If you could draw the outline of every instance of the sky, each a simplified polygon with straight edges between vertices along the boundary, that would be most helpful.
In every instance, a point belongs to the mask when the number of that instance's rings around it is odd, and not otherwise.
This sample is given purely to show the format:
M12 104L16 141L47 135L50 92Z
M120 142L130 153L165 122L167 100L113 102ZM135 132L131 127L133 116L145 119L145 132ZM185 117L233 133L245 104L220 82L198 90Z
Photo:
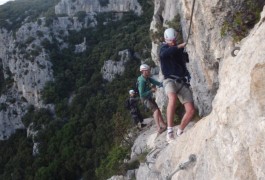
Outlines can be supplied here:
M8 1L10 0L0 0L0 5L1 5L7 2Z

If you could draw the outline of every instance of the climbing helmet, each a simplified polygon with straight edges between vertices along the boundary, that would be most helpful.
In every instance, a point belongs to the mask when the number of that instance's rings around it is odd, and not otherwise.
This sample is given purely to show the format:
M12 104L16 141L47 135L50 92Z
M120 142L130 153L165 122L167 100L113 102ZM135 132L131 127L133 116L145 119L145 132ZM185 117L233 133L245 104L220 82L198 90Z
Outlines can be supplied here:
M130 94L135 94L135 91L134 90L130 90L129 93Z
M140 67L140 71L146 70L150 70L150 67L146 64L142 64Z
M172 28L169 28L165 30L164 33L164 37L166 42L170 42L176 40L177 36L177 32Z

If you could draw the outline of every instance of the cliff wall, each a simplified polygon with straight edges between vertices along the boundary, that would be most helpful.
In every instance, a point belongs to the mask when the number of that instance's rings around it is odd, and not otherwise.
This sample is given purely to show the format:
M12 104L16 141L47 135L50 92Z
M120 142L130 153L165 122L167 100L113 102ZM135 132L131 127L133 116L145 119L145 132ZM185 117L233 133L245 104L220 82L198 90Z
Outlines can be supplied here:
M172 143L166 146L158 147L155 142L153 135L146 139L146 146L152 151L149 155L153 157L152 162L142 163L136 174L137 179L164 179L181 166L180 165L188 160L191 154L196 155L196 162L192 163L185 169L181 169L172 175L172 180L195 179L214 179L218 180L227 179L239 179L243 180L254 179L264 179L265 175L263 170L265 166L264 159L264 149L265 143L264 139L265 101L265 86L264 82L265 70L265 46L263 40L265 37L265 9L264 7L259 21L246 37L237 43L235 43L231 35L222 36L221 30L223 25L224 19L237 9L239 4L243 5L246 1L210 1L196 1L190 39L187 46L187 50L190 56L189 68L192 75L192 87L196 105L200 112L205 117L191 127L187 128L183 135L179 137ZM186 38L190 19L192 1L167 0L165 1L155 1L155 9L154 20L151 25L151 29L156 30L155 23L165 23L166 20L172 20L176 14L180 15L183 29L184 39ZM155 62L157 57L158 45L154 43L152 51ZM241 48L235 57L231 56L231 52L235 45Z

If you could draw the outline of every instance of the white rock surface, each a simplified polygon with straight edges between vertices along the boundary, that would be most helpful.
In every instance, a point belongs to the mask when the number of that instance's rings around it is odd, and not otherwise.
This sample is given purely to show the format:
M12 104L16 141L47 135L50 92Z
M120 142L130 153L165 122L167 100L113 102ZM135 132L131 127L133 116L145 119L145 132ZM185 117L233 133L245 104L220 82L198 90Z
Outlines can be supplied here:
M211 45L217 49L213 51L211 46L208 53L217 51L221 58L218 75L219 84L219 88L213 101L212 110L210 114L202 119L189 130L172 143L167 146L158 154L155 162L148 168L146 164L141 164L137 174L137 179L164 179L182 163L186 161L191 154L195 154L198 160L186 169L179 171L173 175L172 180L203 180L207 179L216 180L223 180L227 179L232 180L248 180L265 179L265 175L264 171L265 165L265 143L264 139L265 133L265 86L264 82L265 74L265 46L264 42L265 34L265 8L262 13L260 22L255 26L248 36L239 43L241 49L235 58L230 55L232 45L227 44L230 47L220 48L223 46L217 46L215 37L210 38ZM198 47L190 47L197 49L203 40L197 35L196 39ZM202 9L197 9L197 12L202 11L207 12L207 8ZM215 29L207 29L207 24L205 28L209 33ZM202 5L206 1L199 3L195 9ZM214 21L209 18L208 24L210 25ZM190 53L202 53L201 50ZM216 5L215 0L211 5ZM209 37L214 35L206 34ZM195 63L194 58L191 63Z
M126 180L124 176L114 176L108 179L106 180Z
M118 54L120 58L120 60L119 61L109 60L105 61L103 66L101 70L102 76L103 74L103 79L104 79L110 82L114 79L116 75L122 75L124 73L126 61L127 63L131 58L132 55L131 54L129 50L122 50L124 51L120 51Z
M42 46L42 42L52 43L55 38L60 50L69 47L68 42L65 42L65 37L69 36L69 31L79 31L83 28L93 27L97 24L95 16L98 12L111 12L115 11L118 15L119 18L124 12L133 11L139 15L142 13L141 7L137 0L128 0L124 1L118 0L110 0L108 5L103 7L100 6L99 1L87 1L83 0L79 1L66 0L62 0L55 8L56 13L61 15L63 14L67 16L63 17L57 17L52 20L41 17L34 22L28 22L25 20L19 28L14 32L9 32L4 29L0 29L0 64L5 79L10 79L10 84L6 92L1 95L0 100L0 140L8 138L16 129L25 128L21 121L22 116L25 114L29 105L33 105L37 108L48 108L53 111L54 107L51 105L44 105L41 98L41 92L47 81L53 81L53 73L52 66L49 55ZM126 57L122 57L123 61L117 66L112 63L109 64L113 68L109 75L112 79L116 74L120 74L125 70L118 67L122 67L126 60ZM76 44L75 52L80 53L85 51L87 47L85 38L80 44ZM75 18L76 12L85 11L86 13L82 19Z
M86 44L86 38L83 39L85 40L81 43L77 45L75 45L75 53L81 53L85 51L87 47Z
M225 50L231 51L234 46L230 37L222 38L220 33L222 24L225 16L236 8L232 2L223 2L208 0L204 1L199 1L195 3L194 13L191 30L191 35L186 49L189 54L190 59L190 63L187 64L192 77L191 82L193 93L195 103L201 116L205 116L211 112L212 108L212 102L219 86L219 81L218 76L219 66L222 61L228 54L224 54ZM187 37L191 16L192 0L164 0L166 1L155 0L155 7L153 19L150 29L155 32L157 31L156 24L162 24L167 27L167 22L172 21L176 15L180 14L181 20L182 31L185 41ZM152 58L156 64L159 64L159 44L152 42ZM161 102L160 107L164 106L167 102ZM164 97L160 99L165 99Z
M53 73L52 66L49 55L42 47L42 42L45 40L51 43L53 35L59 43L61 41L61 50L69 45L63 41L63 36L69 36L69 30L74 30L78 31L87 25L86 23L81 23L74 17L70 18L66 17L59 17L49 26L47 26L45 18L40 18L35 22L25 23L15 32L9 32L4 29L0 29L0 59L5 79L9 78L12 82L4 93L0 96L0 102L5 108L0 110L0 139L7 139L16 129L25 128L21 121L22 116L25 114L28 106L33 105L37 108L45 107L53 110L53 105L44 105L41 98L41 92L47 81L53 81ZM82 47L84 50L84 41ZM11 99L13 103L9 103Z
M142 9L140 5L137 0L109 0L109 3L105 6L101 6L99 0L79 0L75 1L69 0L61 0L55 7L55 13L58 14L66 14L70 16L76 15L75 14L79 11L83 11L88 13L93 12L125 12L134 11L136 14L141 15L142 13Z

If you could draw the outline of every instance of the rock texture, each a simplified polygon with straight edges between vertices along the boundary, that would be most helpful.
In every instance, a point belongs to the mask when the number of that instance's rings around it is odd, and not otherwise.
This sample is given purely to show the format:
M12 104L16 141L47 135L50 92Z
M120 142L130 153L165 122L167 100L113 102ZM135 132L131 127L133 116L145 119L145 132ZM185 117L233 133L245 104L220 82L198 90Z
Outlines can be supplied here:
M44 48L50 44L55 43L62 49L69 47L69 43L66 40L70 33L75 31L79 31L84 28L93 27L97 25L95 17L99 12L114 12L118 14L117 17L121 17L123 12L133 11L140 15L142 11L140 6L137 0L128 0L124 1L116 0L110 0L106 6L101 6L99 1L83 1L61 0L55 8L56 13L61 15L53 19L47 19L44 17L39 17L36 21L30 22L25 20L19 28L10 32L4 29L0 29L0 74L7 84L5 90L0 97L0 140L7 139L17 129L25 128L21 120L23 116L27 111L28 106L32 105L38 108L48 108L54 110L53 105L44 105L40 95L47 81L53 81L53 72L48 50ZM104 66L105 71L109 72L107 79L111 80L116 74L120 74L124 71L123 66L127 57L122 57L121 64L114 62L110 62L111 71ZM75 44L75 53L81 53L85 51L88 45L85 38L82 42ZM75 14L81 11L87 12L81 16Z
M237 5L246 2L242 0L232 1L205 0L196 2L190 38L187 46L187 50L190 56L190 62L188 66L192 76L192 86L195 102L200 114L205 117L195 124L190 123L184 134L169 145L165 144L165 133L156 138L152 127L141 136L132 150L132 158L146 149L150 151L145 161L136 172L136 179L165 179L182 163L186 161L191 154L195 154L197 158L196 162L184 170L179 171L172 176L172 180L202 180L206 179L217 180L229 179L252 180L265 179L265 142L264 138L265 134L265 46L264 42L265 34L265 9L263 10L260 20L255 26L247 37L237 44L241 48L236 57L231 57L231 50L235 45L229 36L221 37L220 28L224 19ZM83 27L89 26L88 21L81 22L75 17L60 17L49 26L45 26L45 19L41 18L39 22L25 23L15 32L9 32L3 29L0 30L0 59L5 79L9 80L8 89L0 96L0 139L7 139L17 128L24 128L20 118L25 114L28 105L32 104L37 107L44 107L40 97L40 92L47 81L53 80L52 66L46 53L41 46L41 40L51 41L52 33L60 44L60 49L68 46L60 35L69 36L68 30L79 30ZM151 25L151 29L156 30L156 23L166 26L166 21L170 21L178 14L180 14L184 37L186 39L189 26L192 0L155 0L155 10L154 19ZM77 1L63 0L56 6L58 14L66 14L71 15L75 14L77 9L89 12L89 7L83 3L91 1ZM153 43L152 55L155 62L159 66L157 53L159 45ZM109 0L116 6L120 1ZM106 6L96 10L105 12L104 8L110 8ZM130 10L140 10L134 6ZM161 97L165 94L160 90ZM164 98L159 99L165 104ZM115 69L110 74L116 74ZM99 1L93 1L96 5ZM119 10L124 11L123 6ZM120 175L118 178L123 179ZM130 1L122 1L126 3Z
M231 51L235 44L232 41L230 37L221 38L220 33L220 27L223 17L235 7L233 1L196 1L194 19L191 38L187 47L191 60L189 67L192 73L192 86L196 103L201 113L205 117L196 123L195 125L191 122L183 134L173 142L167 145L162 145L166 138L164 133L157 139L151 129L139 136L132 149L132 157L145 147L149 152L144 163L141 163L136 175L136 179L140 179L159 180L168 178L174 180L227 180L260 180L265 179L265 175L264 171L265 165L265 143L264 139L265 133L265 86L264 82L265 74L265 46L264 42L265 34L265 6L263 9L260 20L251 31L249 35L237 44L241 49L234 58L231 55ZM155 11L154 20L171 20L178 13L180 13L183 26L184 38L188 28L187 25L190 19L191 1L165 0L167 1L155 1ZM188 165L186 169L180 169L193 153L196 157L196 161ZM154 44L152 51L154 53L153 57L155 60L158 45ZM153 21L151 28L155 27ZM172 174L172 178L168 177ZM157 18L160 16L164 18Z
M264 179L265 175L264 171L265 165L264 161L265 157L264 149L265 143L264 139L265 131L265 113L264 109L265 95L264 75L265 69L265 46L263 42L265 35L265 7L263 10L260 21L257 23L248 36L238 44L241 48L236 57L231 57L231 49L234 44L227 39L223 40L217 33L215 27L221 17L217 17L213 18L212 15L218 12L221 16L224 12L215 11L222 5L214 1L195 1L198 3L195 7L196 16L193 29L196 29L191 36L191 41L188 47L191 57L191 62L190 67L194 72L209 68L212 63L218 60L219 62L218 72L213 73L209 73L208 81L201 81L201 83L207 83L212 82L206 88L213 87L214 78L213 74L216 74L219 86L216 95L212 94L213 99L211 109L213 110L206 116L185 132L172 143L160 150L153 161L151 166L145 163L140 166L135 179L165 179L184 162L188 159L191 154L195 154L197 158L196 162L192 164L185 169L179 171L172 176L172 180L200 180L205 179L220 180L231 179L250 180ZM210 59L196 60L194 53L198 54L196 57L206 56L208 51ZM197 73L198 78L193 76L193 89L197 88L195 80L200 77ZM204 20L200 18L199 12L204 12L207 16ZM201 92L201 96L207 97L207 92ZM169 3L175 0L165 2L165 8ZM149 136L148 140L152 140L152 136ZM192 68L197 66L197 71ZM183 3L180 9L185 7ZM154 145L150 152L155 149ZM202 26L200 31L198 26ZM212 95L208 90L208 95ZM223 45L226 40L226 46ZM205 45L206 41L209 45ZM202 106L199 102L198 106Z
M85 51L87 47L86 44L86 38L84 38L84 40L81 44L75 45L75 53L81 53Z
M63 37L69 35L69 30L79 30L85 26L86 24L80 22L75 18L70 19L67 17L59 17L58 19L53 21L51 25L47 26L45 18L41 18L37 21L23 24L16 32L8 32L4 29L0 29L0 56L4 77L9 84L6 84L6 91L1 95L0 100L1 105L0 114L0 129L2 130L0 133L0 139L7 139L16 129L25 128L21 121L21 119L26 112L29 105L32 105L38 108L44 107L53 110L53 105L44 105L41 98L41 92L46 83L53 80L53 75L52 64L50 61L50 57L43 47L43 43L46 42L52 43L52 37L55 37L58 42L60 42L60 49L64 48L69 45L63 41Z
M212 109L212 102L219 86L219 81L218 77L219 69L219 65L225 57L224 50L230 51L234 46L234 45L229 37L225 38L221 37L220 28L224 20L224 18L229 12L233 11L235 7L233 2L205 1L196 1L191 30L191 36L188 42L186 49L189 54L190 59L190 63L188 64L188 68L191 73L192 79L191 81L195 103L201 116L204 116L210 113ZM155 32L158 31L157 25L162 25L167 27L168 22L172 21L177 14L182 18L180 22L182 27L183 37L186 42L191 16L192 0L169 0L163 1L155 0L155 7L153 19L150 29ZM153 60L159 65L159 57L158 55L159 47L158 43L153 42L152 55ZM165 102L161 102L161 106L167 103Z
M69 0L62 0L55 8L55 13L58 14L68 14L66 15L72 16L76 14L77 12L82 11L89 13L94 12L126 12L133 11L137 14L139 15L142 13L142 9L140 5L137 0L108 0L108 4L107 2L105 6L100 5L100 0L75 0L77 1Z
M101 70L102 76L103 74L103 79L104 79L110 82L118 75L122 75L125 69L125 65L132 57L132 56L129 50L122 50L124 51L120 51L118 54L120 58L120 60L118 61L109 60L105 61L103 66Z
M109 180L125 180L126 178L122 176L114 176L108 179Z

